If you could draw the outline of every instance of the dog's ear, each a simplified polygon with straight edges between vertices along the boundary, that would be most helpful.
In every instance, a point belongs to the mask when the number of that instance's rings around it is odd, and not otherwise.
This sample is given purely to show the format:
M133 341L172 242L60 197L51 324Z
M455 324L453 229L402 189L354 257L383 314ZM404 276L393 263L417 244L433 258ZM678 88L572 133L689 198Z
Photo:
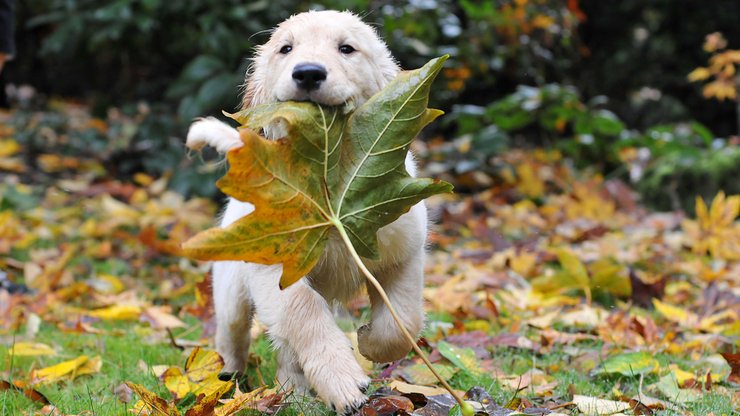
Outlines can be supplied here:
M241 106L241 110L245 110L253 105L254 97L256 93L256 84L249 79L246 79L242 95Z
M374 74L376 81L381 88L383 88L397 77L401 70L400 66L391 54L384 42L378 39L378 44L376 48L377 52L376 56L380 56L380 59L376 59L373 63L377 69Z
M264 74L257 69L267 67L266 61L258 65L257 60L261 59L262 47L258 47L257 52L250 65L246 73L243 88L241 104L241 109L243 110L250 107L266 103L268 99L268 96L264 80Z
M386 84L389 83L395 79L401 71L400 67L394 58L388 53L385 59L381 60L379 64L380 71L384 79Z
M264 81L258 79L256 75L252 74L247 80L242 98L241 109L243 110L250 107L267 103L269 98L268 92L264 85Z

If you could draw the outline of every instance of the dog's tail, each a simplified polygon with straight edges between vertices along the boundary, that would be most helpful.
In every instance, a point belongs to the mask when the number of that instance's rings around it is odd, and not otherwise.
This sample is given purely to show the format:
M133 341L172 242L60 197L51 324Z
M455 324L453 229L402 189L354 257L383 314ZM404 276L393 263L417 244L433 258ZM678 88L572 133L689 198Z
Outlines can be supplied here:
M238 131L226 124L212 117L199 119L191 125L187 134L186 145L189 149L195 150L199 150L207 145L215 148L218 152L223 154L234 148L243 146L243 144Z

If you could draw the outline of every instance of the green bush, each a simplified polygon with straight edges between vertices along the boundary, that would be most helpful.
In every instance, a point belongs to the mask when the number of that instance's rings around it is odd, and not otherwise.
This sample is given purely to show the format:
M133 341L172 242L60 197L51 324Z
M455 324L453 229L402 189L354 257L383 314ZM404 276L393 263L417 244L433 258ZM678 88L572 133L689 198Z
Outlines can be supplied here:
M175 103L183 120L237 106L238 86L242 83L251 49L266 40L267 30L293 13L316 8L349 9L362 14L368 22L377 25L394 53L405 67L419 67L430 58L447 53L452 55L446 76L447 86L434 95L440 107L449 108L452 102L478 102L492 98L501 85L533 81L538 83L563 74L572 61L576 24L567 24L570 13L563 2L555 0L515 6L504 3L441 0L404 4L393 2L361 0L335 0L319 2L288 0L262 0L253 2L208 0L173 2L161 0L44 0L20 5L19 16L26 41L22 42L16 78L37 84L43 78L42 88L49 93L75 96L86 95L95 99L101 108L142 99Z
M266 22L285 18L284 8L291 2L280 0L251 2L204 0L177 2L158 0L47 0L46 5L21 26L29 30L39 29L49 33L42 38L38 54L44 63L45 77L54 79L50 92L68 95L88 95L101 102L101 106L141 100L178 102L180 116L185 120L221 108L234 108L237 102L237 86L241 84L246 66L245 55L254 44L251 35L265 29Z
M455 106L446 121L456 126L455 137L468 137L474 151L462 159L453 156L449 159L458 173L478 168L485 164L486 159L514 144L518 147L555 146L560 148L580 164L589 166L596 165L609 169L619 163L611 148L625 130L625 126L617 116L604 107L608 102L605 97L597 97L584 104L575 87L556 84L549 84L542 87L518 86L517 91L485 106ZM474 163L469 157L475 158Z
M117 161L127 173L142 164L155 172L174 171L182 154L179 138L192 118L235 109L251 49L266 40L270 28L293 13L319 8L355 10L378 29L404 68L418 67L434 56L452 55L432 95L434 106L449 112L437 129L449 142L435 167L461 173L476 169L487 170L489 157L511 146L557 146L581 165L594 165L613 175L635 172L635 161L624 160L625 149L633 148L649 154L640 170L641 186L648 198L658 194L656 189L678 179L678 193L692 194L689 177L716 176L727 152L718 149L712 133L685 120L698 119L726 137L736 123L732 104L706 103L695 86L686 82L686 74L707 59L700 47L706 33L721 29L731 43L740 33L735 17L740 11L740 3L734 0L676 6L672 0L607 2L508 0L419 0L404 2L381 0L261 0L246 2L235 0L191 0L183 3L160 0L42 0L18 3L18 57L3 74L10 82L34 84L46 95L82 97L93 103L96 114L103 117L110 106L127 106L142 100L153 103L161 119L142 129L137 137L159 153L140 158L136 152L122 152ZM169 114L177 114L179 119L165 121ZM688 124L693 133L681 136ZM714 180L707 183L726 186Z
M36 182L51 182L61 177L75 179L79 175L93 181L101 181L113 178L124 181L130 180L136 173L147 173L156 177L169 176L169 187L185 195L216 196L218 192L215 186L216 179L225 173L225 166L216 162L213 154L209 154L210 163L204 164L196 158L188 158L182 140L172 135L177 128L175 120L164 105L128 105L118 109L111 109L105 118L93 118L87 113L86 108L67 103L53 101L48 111L26 110L15 110L11 126L15 132L14 139L22 145L24 162L30 171L23 175L31 175Z
M634 140L634 145L650 150L650 158L637 182L637 189L647 204L657 209L666 210L682 209L693 214L697 195L709 201L719 190L723 190L728 194L740 194L740 183L737 179L740 174L740 146L734 145L724 139L714 138L704 126L695 122L660 126L649 129Z
M651 126L643 131L629 130L615 114L604 108L608 103L605 97L596 97L584 103L575 87L550 84L543 87L519 86L516 92L486 106L456 106L446 121L456 126L455 139L448 145L435 149L433 169L461 174L476 170L496 175L495 167L489 165L489 160L513 144L519 147L545 146L558 148L583 168L597 166L607 175L620 177L634 183L646 203L656 209L682 209L693 212L695 194L710 199L720 189L730 194L740 193L740 184L735 179L740 173L740 148L731 141L715 137L707 127L695 121Z

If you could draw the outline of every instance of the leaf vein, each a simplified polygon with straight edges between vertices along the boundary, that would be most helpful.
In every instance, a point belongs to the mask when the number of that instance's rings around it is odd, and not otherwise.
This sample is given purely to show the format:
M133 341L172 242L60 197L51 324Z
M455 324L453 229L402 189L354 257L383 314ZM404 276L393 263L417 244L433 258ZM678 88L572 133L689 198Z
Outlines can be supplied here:
M391 117L373 142L373 144L369 151L371 152L387 131L394 122L399 113L405 108L412 99L425 84L428 80L434 76L433 72L428 73L420 83L419 82L411 93L398 108ZM349 184L351 184L369 156L369 153L366 153L347 182L347 185L339 198L339 202L337 212L341 214L341 209L346 195L349 189ZM419 101L418 97L415 101Z

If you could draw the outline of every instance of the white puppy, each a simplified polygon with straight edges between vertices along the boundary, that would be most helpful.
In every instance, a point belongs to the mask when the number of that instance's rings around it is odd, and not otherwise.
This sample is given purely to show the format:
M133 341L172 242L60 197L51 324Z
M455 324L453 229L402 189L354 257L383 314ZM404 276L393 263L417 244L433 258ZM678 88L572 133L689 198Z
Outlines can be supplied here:
M281 265L268 266L235 261L216 262L213 266L214 298L217 320L216 347L225 360L225 372L242 372L245 368L250 341L249 332L254 312L265 326L278 352L278 382L302 391L312 389L339 414L355 411L366 399L364 392L370 381L354 357L351 344L334 322L329 303L347 300L360 291L365 280L337 235L332 235L326 250L318 264L305 278L284 290L278 289ZM381 89L399 73L398 66L374 30L349 12L320 11L298 14L278 25L267 43L258 48L251 70L247 75L244 106L291 100L310 101L326 105L359 106ZM368 266L384 287L411 334L418 334L423 324L422 300L424 251L427 228L427 212L421 202L393 223L379 230L380 261L367 261ZM358 330L359 352L374 362L388 362L404 357L411 348L375 290L368 286L372 307L372 321ZM242 145L236 130L214 119L195 121L188 134L188 147L199 147L207 143L222 151ZM220 226L225 227L254 210L252 204L230 199ZM416 175L411 154L405 162L409 174ZM275 131L268 129L267 134L275 137Z

